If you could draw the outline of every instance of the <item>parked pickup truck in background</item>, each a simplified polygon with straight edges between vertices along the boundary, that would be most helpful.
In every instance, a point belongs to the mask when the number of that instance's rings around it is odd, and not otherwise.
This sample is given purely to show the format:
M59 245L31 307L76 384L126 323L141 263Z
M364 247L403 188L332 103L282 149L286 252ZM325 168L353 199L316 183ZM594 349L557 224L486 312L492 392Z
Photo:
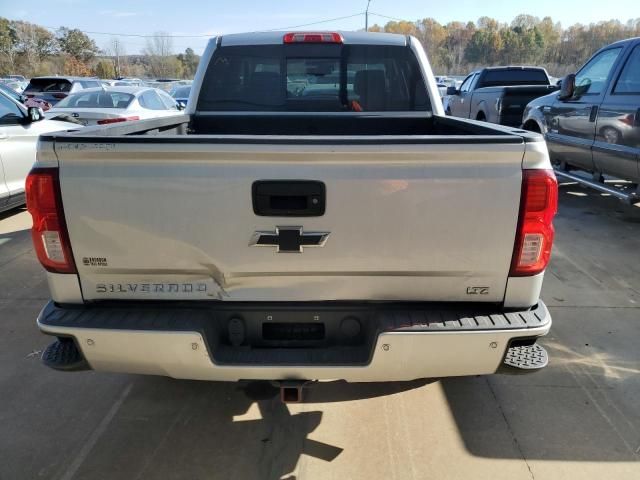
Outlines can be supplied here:
M447 114L457 117L475 119L519 128L522 122L522 116L525 106L532 100L540 96L546 95L559 87L551 86L549 77L545 69L536 67L526 67L510 66L508 67L496 67L486 68L473 72L467 76L460 88L451 87L446 91L450 97L447 102Z
M640 37L614 43L601 49L575 74L563 78L561 91L536 99L527 106L523 119L523 128L544 134L547 140L551 159L565 170L576 168L591 172L598 178L605 173L640 185Z
M43 353L46 365L63 370L88 368L195 379L299 381L321 379L381 381L492 373L505 366L531 370L546 365L546 354L535 340L548 332L552 320L539 295L552 244L557 187L542 135L445 116L424 50L413 36L357 32L285 33L271 32L217 37L208 44L196 75L185 115L86 128L76 133L45 135L41 140L37 163L28 180L28 207L34 220L33 237L39 260L46 268L52 299L37 318L41 331L59 338Z

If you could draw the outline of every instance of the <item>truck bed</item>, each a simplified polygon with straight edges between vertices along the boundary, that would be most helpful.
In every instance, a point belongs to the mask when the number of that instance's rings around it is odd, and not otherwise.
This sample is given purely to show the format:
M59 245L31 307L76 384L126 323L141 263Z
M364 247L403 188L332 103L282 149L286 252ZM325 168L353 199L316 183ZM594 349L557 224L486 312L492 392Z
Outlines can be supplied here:
M256 136L334 136L338 137L353 136L375 137L386 136L405 137L406 141L436 143L443 141L442 137L456 137L445 141L479 143L486 142L505 143L521 143L523 138L533 140L535 135L523 130L506 129L499 126L443 116L435 116L422 112L376 114L372 113L337 114L325 113L320 114L288 113L221 113L183 115L102 126L84 128L80 131L66 133L59 137L52 135L47 138L64 138L70 141L90 140L94 137L101 141L106 137L115 142L138 141L121 139L121 137L148 135L167 137L156 141L197 142L215 141L211 136L233 135ZM366 138L367 142L377 141L375 138Z

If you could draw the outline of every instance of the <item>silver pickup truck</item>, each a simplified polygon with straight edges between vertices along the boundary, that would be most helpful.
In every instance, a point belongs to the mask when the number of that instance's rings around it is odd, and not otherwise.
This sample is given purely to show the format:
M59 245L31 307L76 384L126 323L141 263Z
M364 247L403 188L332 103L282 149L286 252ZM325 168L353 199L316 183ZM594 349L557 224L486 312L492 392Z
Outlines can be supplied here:
M445 116L426 55L416 38L401 35L340 32L272 33L222 36L211 40L201 60L188 103L187 115L87 128L71 133L45 135L40 141L37 162L28 179L28 207L34 220L33 239L39 260L46 269L52 298L37 318L40 331L58 338L42 355L47 366L62 370L94 369L207 380L299 382L310 380L382 381L492 373L502 368L532 370L546 365L547 353L535 341L550 330L551 318L539 296L552 245L558 191L543 138L536 133Z

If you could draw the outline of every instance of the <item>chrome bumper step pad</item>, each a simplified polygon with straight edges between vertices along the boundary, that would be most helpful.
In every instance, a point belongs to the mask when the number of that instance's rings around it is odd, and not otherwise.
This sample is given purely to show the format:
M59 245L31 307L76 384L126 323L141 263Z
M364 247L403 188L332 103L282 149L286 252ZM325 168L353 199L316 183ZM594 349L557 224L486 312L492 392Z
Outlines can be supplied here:
M549 359L547 351L540 345L535 343L531 345L522 345L509 347L505 355L504 364L507 366L523 370L534 370L541 369L547 366Z

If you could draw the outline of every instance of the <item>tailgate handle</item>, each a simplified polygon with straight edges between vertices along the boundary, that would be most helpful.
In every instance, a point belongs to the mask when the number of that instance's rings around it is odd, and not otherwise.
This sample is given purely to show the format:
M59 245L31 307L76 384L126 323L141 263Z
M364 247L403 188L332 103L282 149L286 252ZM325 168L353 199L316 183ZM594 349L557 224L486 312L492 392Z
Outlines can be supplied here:
M262 180L253 182L252 189L252 201L254 213L260 216L293 217L324 216L326 202L325 187L324 183L319 181L293 180Z

